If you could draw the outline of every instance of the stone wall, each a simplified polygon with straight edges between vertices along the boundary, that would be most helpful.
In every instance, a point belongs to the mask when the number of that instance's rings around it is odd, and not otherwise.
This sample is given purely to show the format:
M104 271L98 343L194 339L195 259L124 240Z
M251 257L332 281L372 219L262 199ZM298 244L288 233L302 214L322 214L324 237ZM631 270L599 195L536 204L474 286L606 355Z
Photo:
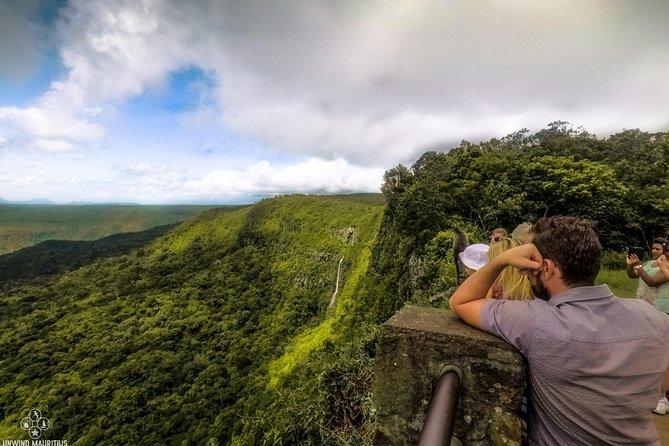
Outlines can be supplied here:
M525 371L522 357L515 348L498 338L465 325L451 311L413 306L406 306L385 323L375 366L374 400L377 416L377 426L374 438L375 445L411 445L418 441L433 388L440 376L450 366L457 366L462 374L460 396L454 431L454 435L466 445L521 445L521 427L517 414L521 404Z

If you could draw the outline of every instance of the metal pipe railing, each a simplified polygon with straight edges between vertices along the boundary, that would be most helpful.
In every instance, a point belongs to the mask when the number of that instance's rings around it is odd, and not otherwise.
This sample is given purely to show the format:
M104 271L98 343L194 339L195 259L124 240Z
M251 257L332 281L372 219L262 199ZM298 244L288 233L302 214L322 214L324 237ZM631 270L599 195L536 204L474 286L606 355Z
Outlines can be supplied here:
M450 445L458 402L460 382L460 375L454 370L450 370L442 374L435 388L430 402L418 445L421 446L448 446Z

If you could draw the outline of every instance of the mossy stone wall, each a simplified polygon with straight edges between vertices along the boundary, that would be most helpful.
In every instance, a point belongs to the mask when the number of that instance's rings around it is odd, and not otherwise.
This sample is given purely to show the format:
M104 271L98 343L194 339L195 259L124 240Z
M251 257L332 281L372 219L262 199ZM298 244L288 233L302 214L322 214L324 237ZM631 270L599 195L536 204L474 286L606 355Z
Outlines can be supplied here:
M501 339L465 325L449 310L412 306L406 306L384 324L375 367L374 400L377 422L374 440L375 445L409 445L417 443L434 386L441 375L450 366L457 366L462 372L460 396L454 431L454 435L465 445L521 445L521 424L517 415L521 405L525 373L524 359L516 349Z

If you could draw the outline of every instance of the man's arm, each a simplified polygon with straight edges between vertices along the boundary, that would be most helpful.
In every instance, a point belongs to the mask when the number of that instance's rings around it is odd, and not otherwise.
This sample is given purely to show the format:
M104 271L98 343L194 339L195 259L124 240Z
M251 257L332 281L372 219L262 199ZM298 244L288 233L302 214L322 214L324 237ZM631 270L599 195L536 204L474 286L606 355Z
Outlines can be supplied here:
M508 266L513 266L522 270L538 270L541 266L541 257L534 245L526 244L507 251L499 255L486 265L466 279L453 295L450 300L450 306L455 313L468 324L481 329L480 314L482 305L489 290L500 273Z
M661 387L661 391L664 392L665 392L669 391L669 369L664 375Z
M450 299L450 305L452 310L462 319L468 324L481 329L480 320L480 309L494 282L505 267L494 260L484 266L466 279L453 295Z

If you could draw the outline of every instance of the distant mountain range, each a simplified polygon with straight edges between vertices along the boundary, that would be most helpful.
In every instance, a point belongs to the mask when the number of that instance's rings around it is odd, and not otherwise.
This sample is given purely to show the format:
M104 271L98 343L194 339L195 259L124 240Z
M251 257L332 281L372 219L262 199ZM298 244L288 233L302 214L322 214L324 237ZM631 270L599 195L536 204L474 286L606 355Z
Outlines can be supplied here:
M47 199L41 198L37 198L29 200L21 201L10 201L0 198L0 204L35 204L48 205L57 204L52 201Z
M139 205L139 203L125 202L98 203L94 202L79 201L75 201L64 203L57 203L51 200L44 198L37 198L28 200L18 201L10 201L0 198L0 205L6 204L11 205L94 205L98 204L111 205Z
M0 255L33 245L48 240L93 240L117 233L142 231L152 227L178 222L211 208L211 206L169 205L151 206L108 204L84 205L80 203L75 205L0 203Z

